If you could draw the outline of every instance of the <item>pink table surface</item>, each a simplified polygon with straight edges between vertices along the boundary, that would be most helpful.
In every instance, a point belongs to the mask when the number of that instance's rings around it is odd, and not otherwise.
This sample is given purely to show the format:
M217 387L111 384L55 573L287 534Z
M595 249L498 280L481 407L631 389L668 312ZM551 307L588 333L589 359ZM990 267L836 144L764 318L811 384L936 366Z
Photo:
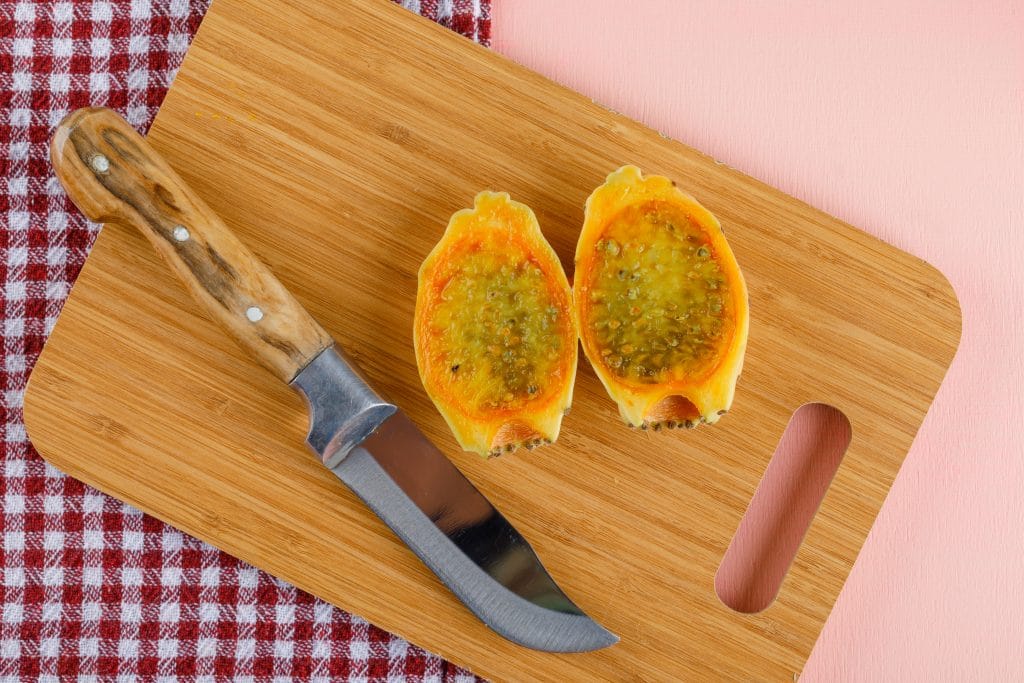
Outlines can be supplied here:
M824 3L813 0L768 3L680 0L520 0L493 4L493 46L499 52L935 264L953 282L963 309L963 337L958 355L801 676L801 680L1020 680L1024 675L1024 446L1021 436L1024 407L1024 276L1024 6L1006 1Z

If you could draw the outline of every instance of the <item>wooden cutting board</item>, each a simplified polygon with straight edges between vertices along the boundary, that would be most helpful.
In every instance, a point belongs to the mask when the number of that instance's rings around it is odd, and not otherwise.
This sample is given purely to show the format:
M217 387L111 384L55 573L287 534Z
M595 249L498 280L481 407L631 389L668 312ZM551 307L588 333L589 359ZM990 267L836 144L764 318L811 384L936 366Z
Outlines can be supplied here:
M960 312L948 282L925 263L382 0L216 0L150 133L151 142L350 352L372 380L410 415L530 539L560 584L584 609L623 638L614 648L582 655L554 655L527 650L499 638L469 614L389 531L304 449L305 409L297 396L249 359L195 306L142 237L112 225L104 228L36 368L26 397L26 420L34 445L54 466L378 625L488 677L505 680L789 680L805 661L950 362L959 340ZM411 339L416 270L452 214L483 188L502 189L533 207L569 274L585 198L609 171L627 162L674 178L721 219L749 282L752 318L748 357L733 411L715 427L660 435L627 430L585 361L581 361L574 406L556 446L489 462L460 451L418 382ZM756 615L735 614L716 598L715 571L793 410L810 400L833 404L850 418L853 441L774 604Z

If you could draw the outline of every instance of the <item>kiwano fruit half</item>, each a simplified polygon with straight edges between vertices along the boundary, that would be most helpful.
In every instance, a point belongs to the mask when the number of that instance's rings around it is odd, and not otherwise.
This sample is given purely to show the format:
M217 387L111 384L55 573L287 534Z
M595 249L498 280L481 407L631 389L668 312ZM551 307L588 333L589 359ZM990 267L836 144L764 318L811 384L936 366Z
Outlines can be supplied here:
M525 205L511 200L507 193L482 192L475 197L474 208L454 213L443 236L420 268L414 325L414 344L420 376L426 390L464 449L491 456L523 446L530 448L557 439L563 415L570 406L577 363L577 337L570 286L558 258L541 233L535 214Z
M576 247L574 285L575 310L583 349L610 396L617 402L622 416L631 426L654 429L716 422L731 406L737 379L741 373L748 332L748 296L744 279L717 219L693 198L679 190L671 180L660 176L644 176L635 166L625 166L612 173L587 199L584 225Z

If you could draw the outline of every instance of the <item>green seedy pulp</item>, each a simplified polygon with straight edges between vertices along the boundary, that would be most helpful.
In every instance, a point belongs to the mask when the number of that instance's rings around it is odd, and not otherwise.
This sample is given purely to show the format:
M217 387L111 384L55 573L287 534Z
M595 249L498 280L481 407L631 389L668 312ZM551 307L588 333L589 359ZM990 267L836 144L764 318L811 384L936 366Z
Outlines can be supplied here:
M500 249L473 250L461 257L443 288L433 313L432 326L436 367L442 367L456 387L452 389L472 412L517 408L540 398L547 388L560 385L555 379L563 374L561 355L567 322L563 310L552 295L541 267L515 244L503 244Z
M731 292L706 233L676 207L659 202L627 207L610 222L594 246L594 267L590 274L588 319L582 322L593 331L602 363L612 374L638 383L651 384L700 374L716 365L723 351L724 335L731 333Z

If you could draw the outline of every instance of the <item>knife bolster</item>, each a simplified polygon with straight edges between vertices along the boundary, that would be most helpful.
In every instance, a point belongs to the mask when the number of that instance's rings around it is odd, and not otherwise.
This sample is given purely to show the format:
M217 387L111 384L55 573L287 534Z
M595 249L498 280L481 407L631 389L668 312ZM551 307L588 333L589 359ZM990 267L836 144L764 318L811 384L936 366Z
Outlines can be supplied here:
M309 408L310 417L307 444L328 468L334 467L344 459L352 449L374 432L382 423L397 411L397 407L385 401L375 393L347 360L336 345L324 350L293 379L290 385L304 397Z

